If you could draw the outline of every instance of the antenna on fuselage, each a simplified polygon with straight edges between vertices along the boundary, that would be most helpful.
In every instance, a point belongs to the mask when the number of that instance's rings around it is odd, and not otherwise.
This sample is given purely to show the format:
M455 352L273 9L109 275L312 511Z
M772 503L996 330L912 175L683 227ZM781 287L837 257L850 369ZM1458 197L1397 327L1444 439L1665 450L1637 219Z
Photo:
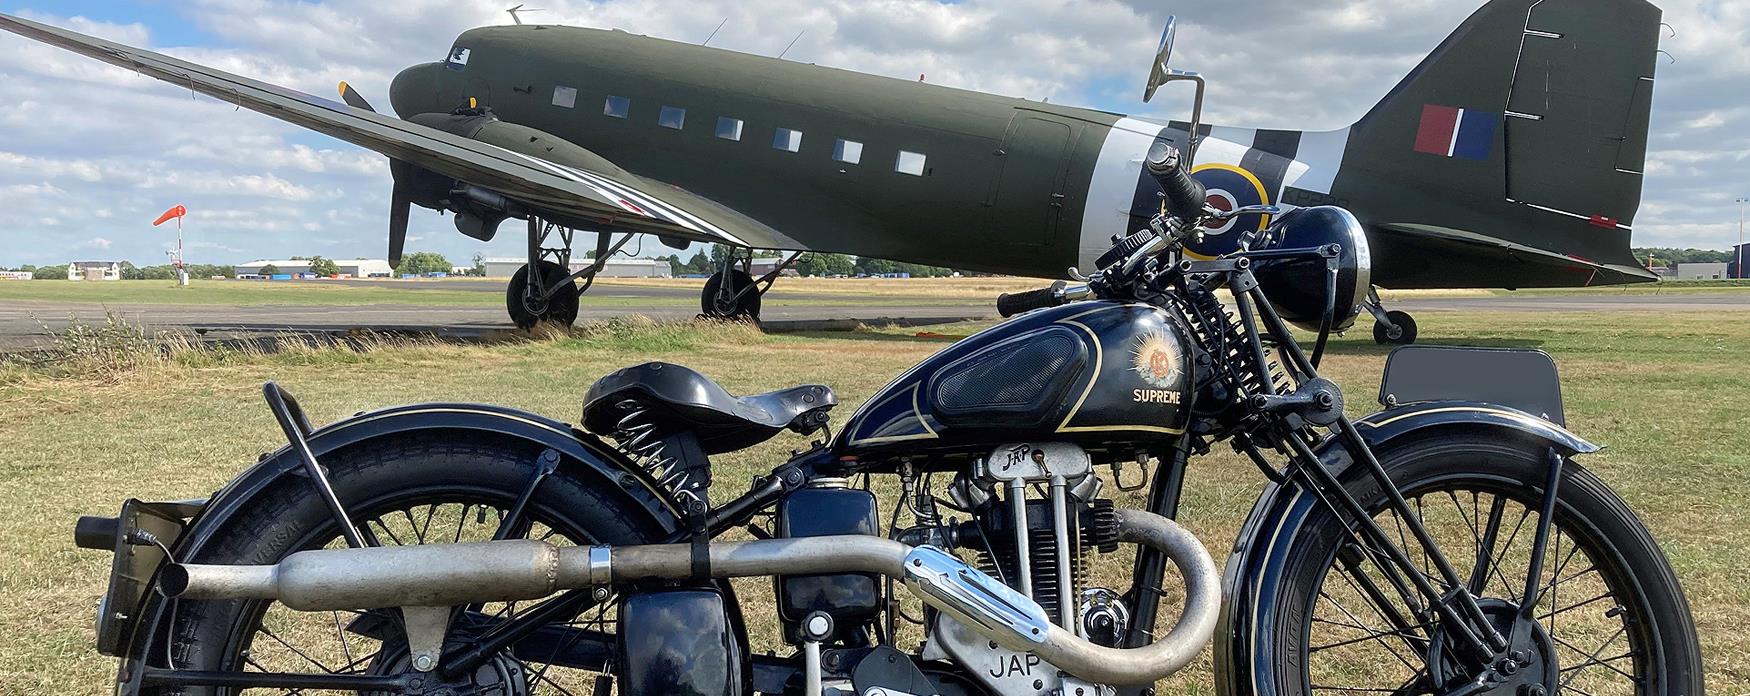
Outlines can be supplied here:
M787 53L797 42L805 32L805 30L799 32L796 36L777 57L778 59L782 59Z
M701 44L702 46L707 45L717 34L726 23L728 19L727 15Z
M540 8L525 8L522 3L508 9L507 12L512 18L514 23L519 26L523 24L518 12L539 12L544 10Z

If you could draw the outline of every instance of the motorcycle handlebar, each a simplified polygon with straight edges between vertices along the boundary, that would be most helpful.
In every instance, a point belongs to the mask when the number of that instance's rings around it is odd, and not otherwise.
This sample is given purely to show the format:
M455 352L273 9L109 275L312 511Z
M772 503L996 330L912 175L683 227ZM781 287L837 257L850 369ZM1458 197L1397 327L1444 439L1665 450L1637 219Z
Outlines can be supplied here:
M1050 287L1016 293L1005 293L1000 295L996 302L996 306L1001 316L1005 318L1031 310L1059 306L1067 302L1061 293L1064 284L1060 282Z
M1150 149L1146 161L1147 169L1161 187L1165 195L1168 212L1183 220L1194 218L1203 210L1207 197L1206 187L1190 176L1177 149L1158 140Z

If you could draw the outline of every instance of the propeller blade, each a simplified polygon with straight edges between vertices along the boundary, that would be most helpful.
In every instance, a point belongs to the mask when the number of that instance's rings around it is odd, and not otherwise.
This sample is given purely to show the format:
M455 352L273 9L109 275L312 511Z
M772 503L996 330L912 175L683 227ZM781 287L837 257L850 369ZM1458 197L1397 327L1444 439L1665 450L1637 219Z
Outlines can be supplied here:
M398 267L403 253L409 222L410 210L413 202L410 196L405 193L400 186L396 186L393 192L390 216L388 263L393 267Z
M375 109L354 89L347 82L343 81L338 85L341 98L347 104L353 107L369 111L375 113Z

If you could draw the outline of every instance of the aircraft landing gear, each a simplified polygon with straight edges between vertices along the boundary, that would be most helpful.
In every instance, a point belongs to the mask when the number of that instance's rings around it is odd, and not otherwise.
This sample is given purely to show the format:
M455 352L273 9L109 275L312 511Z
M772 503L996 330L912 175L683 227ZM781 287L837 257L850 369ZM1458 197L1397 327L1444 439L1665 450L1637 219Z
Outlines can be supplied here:
M552 322L566 327L574 322L580 309L580 291L572 291L562 288L550 295L544 293L539 289L569 275L568 269L553 262L543 260L522 267L513 275L507 287L507 310L514 324L521 329L529 329L542 322Z
M1388 311L1384 309L1375 289L1370 288L1367 300L1362 304L1373 316L1375 320L1373 332L1376 342L1383 345L1408 345L1414 342L1417 336L1417 326L1412 316L1406 312L1394 310Z
M758 321L759 317L762 293L751 289L755 281L747 271L727 266L722 272L714 273L706 280L701 297L701 309L704 316L717 319Z
M794 264L804 252L794 252L768 272L757 279L751 276L753 249L746 249L747 256L739 259L737 250L732 249L722 269L714 273L706 280L701 297L701 317L722 320L759 322L760 307L763 294L770 289L779 275Z
M531 216L528 227L528 262L513 275L506 289L507 312L518 329L527 330L544 321L568 327L576 320L580 309L581 297L593 283L593 279L610 257L631 240L632 234L624 234L617 243L610 244L612 235L598 232L596 261L577 272L570 269L571 249L575 231ZM555 232L559 235L559 245L552 247L543 246ZM581 287L574 281L583 280Z

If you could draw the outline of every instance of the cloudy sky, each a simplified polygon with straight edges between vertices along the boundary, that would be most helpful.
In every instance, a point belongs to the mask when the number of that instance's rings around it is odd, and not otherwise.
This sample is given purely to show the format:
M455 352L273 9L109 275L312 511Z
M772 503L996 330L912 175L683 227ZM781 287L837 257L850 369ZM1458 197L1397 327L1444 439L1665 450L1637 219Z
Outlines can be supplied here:
M800 33L786 58L1003 94L1161 117L1184 117L1187 99L1140 104L1140 86L1166 14L1177 13L1181 24L1174 63L1212 78L1205 120L1226 125L1312 129L1338 128L1356 119L1479 4L1474 0L910 0L537 0L530 21L614 28L682 41L700 42L727 18L711 45L773 56ZM63 263L75 256L161 264L175 230L149 226L158 213L177 202L188 205L188 261L219 263L288 256L382 257L389 182L387 163L375 154L88 59L0 31L0 266ZM471 26L508 23L510 0L0 0L0 10L137 45L326 97L343 78L381 105L399 68L442 58L456 35ZM1635 245L1724 248L1736 240L1737 199L1750 191L1750 0L1659 0L1675 33L1662 42L1675 61L1660 60L1644 201L1636 222ZM521 235L506 235L487 246L454 233L446 217L416 210L408 249L440 251L459 263L480 251L492 256L519 256Z

